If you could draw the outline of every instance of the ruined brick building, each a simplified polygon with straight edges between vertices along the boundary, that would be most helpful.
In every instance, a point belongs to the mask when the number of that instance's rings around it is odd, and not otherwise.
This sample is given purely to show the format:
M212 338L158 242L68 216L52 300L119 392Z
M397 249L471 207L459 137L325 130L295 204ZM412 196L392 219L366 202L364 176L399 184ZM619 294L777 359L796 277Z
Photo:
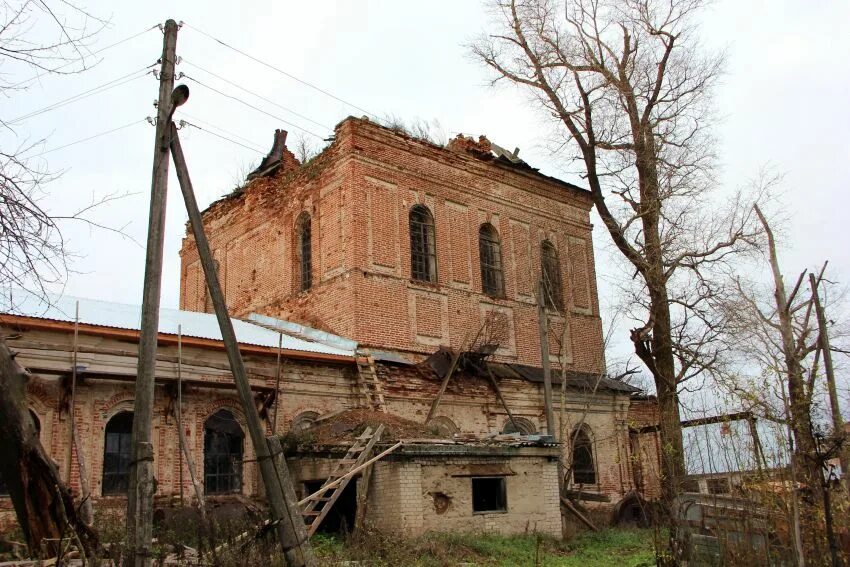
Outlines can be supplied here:
M375 464L368 509L369 521L381 529L413 534L432 529L482 529L513 533L530 530L558 534L561 529L557 463L560 453L568 465L564 493L586 506L608 510L646 490L645 479L657 463L657 448L630 434L630 421L641 411L633 402L634 388L606 377L589 217L592 202L586 190L543 175L490 141L458 137L444 148L361 118L341 121L332 144L312 161L301 165L285 147L285 133L278 133L271 153L243 186L204 211L204 222L257 403L269 434L292 435L331 423L346 411L370 405L424 429L397 451ZM138 307L82 301L76 342L72 304L66 298L63 309L6 309L0 316L0 329L33 377L28 394L43 444L78 495L87 490L95 501L121 510L124 500L138 336ZM261 497L261 484L207 294L193 239L186 237L181 252L181 311L163 311L160 327L154 431L158 506L172 506L179 493L192 500L190 464L180 457L175 409L179 381L182 386L182 429L193 459L192 470L206 498ZM300 494L307 494L325 479L346 448L303 444L289 461ZM537 289L542 277L558 431L545 431ZM473 352L480 364L461 364L445 383L453 355ZM363 359L368 350L377 387L365 389ZM81 444L74 450L68 416L73 412ZM0 489L0 524L11 517ZM72 396L69 377L76 358L78 379ZM353 490L366 493L359 478Z

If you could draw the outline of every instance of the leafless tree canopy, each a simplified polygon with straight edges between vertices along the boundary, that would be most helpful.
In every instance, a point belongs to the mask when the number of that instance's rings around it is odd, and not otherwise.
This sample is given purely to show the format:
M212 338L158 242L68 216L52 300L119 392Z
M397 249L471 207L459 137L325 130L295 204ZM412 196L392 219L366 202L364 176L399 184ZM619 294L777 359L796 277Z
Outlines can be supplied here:
M716 202L712 94L724 65L724 56L701 48L694 20L704 3L694 0L494 0L495 32L480 38L472 47L473 54L495 73L494 83L505 81L526 90L552 120L569 164L577 162L590 190L598 212L618 251L626 259L632 282L626 284L633 316L640 324L630 334L637 355L653 376L660 406L665 502L671 503L685 472L678 395L681 383L715 364L724 347L717 327L722 321L713 302L727 291L728 279L719 276L732 268L732 258L755 244L760 231L748 199L736 194L719 207Z
M116 198L116 194L95 198L75 211L59 212L49 210L45 205L45 186L59 177L60 173L51 171L39 154L44 140L30 141L20 125L11 126L1 114L0 123L5 130L3 147L0 151L0 287L27 289L45 297L45 286L62 280L67 273L69 253L59 227L63 221L76 220L110 230L116 230L98 225L87 215L91 210ZM16 2L3 2L0 11L0 91L8 97L25 97L25 91L44 75L79 73L97 62L88 49L88 42L106 23L71 2L45 2L41 0L23 0Z

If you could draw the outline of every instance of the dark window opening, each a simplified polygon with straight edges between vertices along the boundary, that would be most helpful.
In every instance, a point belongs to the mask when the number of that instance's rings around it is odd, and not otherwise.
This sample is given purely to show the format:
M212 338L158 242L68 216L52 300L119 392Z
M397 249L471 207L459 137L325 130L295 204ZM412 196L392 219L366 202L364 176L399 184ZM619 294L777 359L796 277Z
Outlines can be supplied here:
M117 414L110 419L105 428L104 457L103 461L102 490L102 495L126 493L128 489L131 457L131 446L133 419L133 413L125 411Z
M472 478L472 490L473 512L503 512L507 511L506 484L504 477L483 477L479 478Z
M593 458L592 443L587 433L584 429L580 429L574 433L572 454L573 480L574 484L596 484L596 479L595 468Z
M553 244L548 241L543 241L541 248L541 256L544 302L546 308L558 310L563 310L563 293L560 264L557 252Z
M411 250L411 277L415 280L431 283L436 283L436 248L434 219L428 208L422 205L415 205L411 210L409 215Z
M729 479L724 477L725 478L711 478L707 479L707 486L708 494L715 495L728 494L731 492Z
M479 249L481 270L482 288L483 292L494 297L504 297L504 285L502 269L501 247L498 233L494 227L488 223L484 223L479 230Z
M356 477L346 486L320 525L317 531L321 533L347 535L352 531L356 515L357 505ZM304 481L305 497L319 490L325 481L321 480ZM321 511L321 506L316 510Z
M237 492L241 491L242 485L242 469L244 438L244 433L232 413L226 410L220 410L205 421L204 428L204 485L206 494L217 494Z
M310 289L312 285L312 258L311 235L311 221L310 216L303 212L296 223L298 270L298 290L302 292Z

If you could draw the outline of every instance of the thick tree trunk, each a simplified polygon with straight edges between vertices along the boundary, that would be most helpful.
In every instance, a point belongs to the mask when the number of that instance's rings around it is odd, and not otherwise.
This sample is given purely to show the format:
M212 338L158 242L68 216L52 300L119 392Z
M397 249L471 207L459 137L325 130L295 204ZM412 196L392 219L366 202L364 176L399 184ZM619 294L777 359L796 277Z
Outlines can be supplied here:
M43 558L58 555L61 543L77 538L86 555L90 555L97 549L97 538L95 533L81 521L68 488L61 481L57 469L40 444L26 401L26 386L29 375L15 360L4 339L0 337L0 471L5 481L21 528L32 555Z

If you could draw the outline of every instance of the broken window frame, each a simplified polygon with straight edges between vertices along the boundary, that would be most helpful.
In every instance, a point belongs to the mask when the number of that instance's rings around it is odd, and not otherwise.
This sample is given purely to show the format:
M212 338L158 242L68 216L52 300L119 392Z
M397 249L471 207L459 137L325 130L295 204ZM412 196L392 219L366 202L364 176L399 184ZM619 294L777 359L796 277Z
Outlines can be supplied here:
M478 477L471 477L471 482L470 486L471 494L472 510L473 514L483 514L504 513L508 512L506 476L480 476ZM492 491L496 494L494 498L486 498L482 493L483 490ZM485 502L495 500L495 505L485 504L486 507L482 507L482 498ZM492 486L497 483L496 488Z
M548 240L544 240L541 244L541 271L543 282L544 299L543 297L544 306L548 309L559 311L563 311L564 307L564 297L560 262L557 250L553 244Z
M411 278L416 281L434 284L437 280L436 244L434 218L430 210L425 205L417 204L410 209L409 219L411 265Z
M595 485L597 481L596 466L595 468L593 445L590 435L586 427L580 427L573 432L572 439L571 457L573 483L579 485Z
M101 494L105 496L126 494L129 488L130 466L132 458L132 428L134 415L132 411L120 411L110 418L104 430L104 447L102 473Z
M491 223L483 223L479 230L479 256L481 272L481 283L483 293L496 298L504 298L505 294L500 240L498 232Z
M228 409L219 409L204 421L204 492L209 495L241 493L243 484L244 432L233 414Z
M312 240L311 217L307 212L303 212L298 218L296 225L296 236L297 242L296 251L298 282L297 288L299 292L305 292L310 290L312 286Z

